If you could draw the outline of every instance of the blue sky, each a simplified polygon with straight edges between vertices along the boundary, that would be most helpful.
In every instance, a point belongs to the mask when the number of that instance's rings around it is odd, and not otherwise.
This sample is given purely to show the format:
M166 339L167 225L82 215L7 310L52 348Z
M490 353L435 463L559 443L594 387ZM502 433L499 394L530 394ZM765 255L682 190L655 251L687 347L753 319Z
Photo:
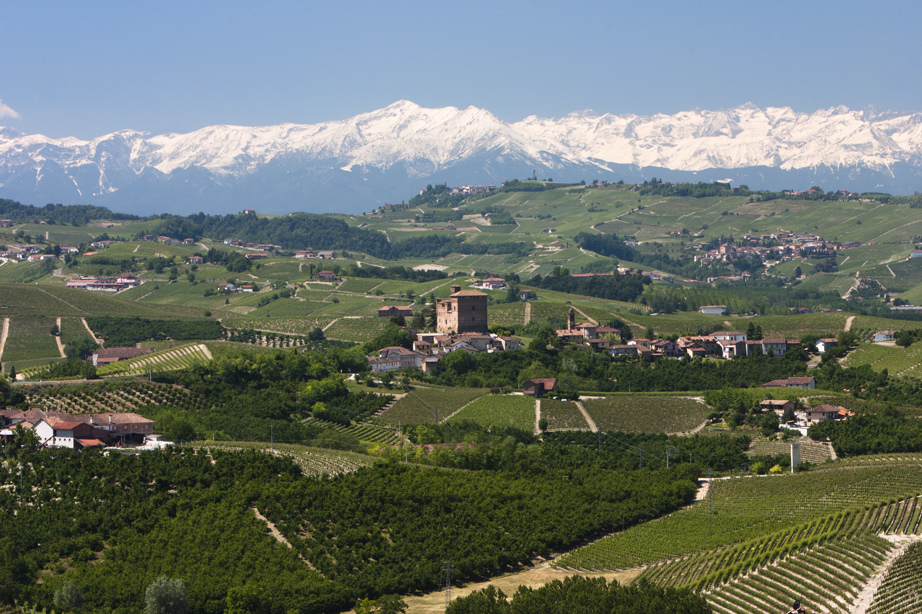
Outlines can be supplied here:
M306 123L342 119L406 98L426 107L479 106L510 122L533 114L552 118L583 109L620 114L673 113L697 108L720 109L751 102L759 106L789 106L802 113L839 105L859 109L869 106L898 111L922 111L922 3L917 0L861 2L837 0L606 2L601 1L415 2L403 1L193 2L2 0L0 8L0 123L28 133L89 138L124 128L155 132L186 132L212 124L267 125L285 122Z

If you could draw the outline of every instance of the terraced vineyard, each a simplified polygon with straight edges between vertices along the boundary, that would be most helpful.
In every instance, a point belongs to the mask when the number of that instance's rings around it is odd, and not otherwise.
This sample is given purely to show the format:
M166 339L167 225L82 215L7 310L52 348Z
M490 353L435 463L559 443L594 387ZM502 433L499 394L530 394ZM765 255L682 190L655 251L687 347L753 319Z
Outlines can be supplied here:
M532 432L535 427L535 399L529 396L511 395L488 395L479 398L452 417L449 421L471 420L485 426L501 426L512 427Z
M197 364L203 364L209 360L206 347L202 344L193 343L172 348L167 350L114 363L100 367L97 372L100 377L134 375L143 375L152 372L159 372L179 370Z
M437 388L417 387L380 415L379 419L385 423L392 425L403 424L435 423L435 408L437 408L440 422L447 417L475 399L488 393L488 389L476 388L463 388L459 387Z
M348 434L353 436L362 441L383 444L396 444L399 440L395 429L367 423L353 423L348 427L335 423L317 420L312 418L307 418L304 422L323 427L326 429Z
M672 586L689 585L702 590L714 586L739 574L754 573L763 566L780 558L830 540L857 539L863 535L877 533L916 534L920 533L920 515L922 504L917 497L846 512L841 512L725 548L699 553L676 560L662 561L644 571L644 577L661 585Z
M707 405L691 398L665 395L620 394L598 399L588 399L582 402L584 407L601 430L610 431L657 433L663 432L670 433L689 431L702 424L711 410Z
M922 611L922 543L917 542L910 545L902 555L897 558L887 572L875 595L867 614L897 614L910 613Z
M710 499L699 501L671 515L624 530L561 557L558 565L591 569L609 569L628 568L748 542L807 523L825 521L832 515L858 510L862 513L860 519L853 519L857 526L886 530L899 526L899 531L917 531L922 507L915 498L922 482L922 457L917 456L892 457L882 460L836 461L830 468L803 473L766 477L752 477L714 480Z
M860 589L870 578L892 548L892 544L883 538L868 534L858 537L836 540L799 551L762 567L755 573L737 577L708 591L705 596L717 614L774 614L786 611L795 599L801 600L812 611L847 614Z
M263 442L191 442L184 446L209 451L213 449L228 450L258 450L291 457L299 466L304 475L315 476L326 476L330 477L350 473L364 466L372 465L376 460L374 457L347 451L308 447L295 444L267 444Z
M551 399L541 399L541 417L547 419L548 423L548 430L588 430L589 427L583 415L579 410L576 403L571 401L564 402Z

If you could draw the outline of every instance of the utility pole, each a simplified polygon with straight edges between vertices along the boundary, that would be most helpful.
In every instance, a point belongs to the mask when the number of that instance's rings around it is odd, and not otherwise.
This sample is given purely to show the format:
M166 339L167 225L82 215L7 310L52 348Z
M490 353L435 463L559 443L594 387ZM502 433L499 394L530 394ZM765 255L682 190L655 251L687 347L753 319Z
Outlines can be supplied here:
M714 515L713 496L714 487L713 484L713 474L711 469L709 467L708 474L709 480L708 491L709 511L709 515Z
M438 413L438 411L437 407L433 407L435 416L435 420L436 426L439 422Z
M452 567L450 561L445 561L446 583L445 587L446 597L446 611L449 605L451 597L451 575Z
M274 436L273 425L274 424L270 423L270 448L273 453L274 451Z
M643 453L642 446L640 446L639 449L640 454L639 459L639 468L642 469L643 467Z

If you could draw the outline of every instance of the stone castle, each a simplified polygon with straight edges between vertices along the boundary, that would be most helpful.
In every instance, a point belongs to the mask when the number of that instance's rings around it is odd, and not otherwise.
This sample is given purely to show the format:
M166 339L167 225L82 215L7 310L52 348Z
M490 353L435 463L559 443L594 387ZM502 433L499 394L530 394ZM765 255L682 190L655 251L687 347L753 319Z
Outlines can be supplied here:
M475 290L461 290L461 285L452 285L450 299L446 300L436 299L437 321L437 331L441 333L458 333L475 332L484 333L488 332L488 324L487 311L488 295Z

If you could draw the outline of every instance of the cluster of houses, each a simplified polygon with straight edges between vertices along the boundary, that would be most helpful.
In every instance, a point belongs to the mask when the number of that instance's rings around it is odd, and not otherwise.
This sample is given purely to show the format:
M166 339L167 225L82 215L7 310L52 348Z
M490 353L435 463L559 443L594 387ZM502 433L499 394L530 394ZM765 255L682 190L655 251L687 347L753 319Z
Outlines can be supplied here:
M760 409L764 412L773 411L781 421L785 413L791 410L794 415L794 419L783 422L786 428L800 430L805 433L809 426L821 422L831 420L842 421L854 417L855 413L845 407L828 404L821 404L811 407L798 409L793 400L779 399L765 399L760 404ZM815 389L815 379L811 377L791 377L784 380L775 380L762 385L764 387L777 388L781 387L786 388Z
M140 285L143 282L129 273L124 273L114 278L95 278L81 277L77 279L66 281L66 287L82 289L90 291L117 292Z
M396 346L382 348L376 356L368 357L368 363L374 373L405 369L418 369L427 374L437 372L439 360L444 356L453 352L461 351L473 354L484 352L488 353L519 350L522 346L521 339L517 337L471 332L454 334L434 333L418 333L412 349Z
M238 286L230 282L225 282L217 284L217 291L228 294L233 293L251 293L259 291L259 287L254 284L244 284Z
M742 258L752 259L758 257L763 260L786 261L800 257L820 258L834 256L837 251L863 246L860 242L837 243L829 242L816 235L781 231L776 233L758 235L750 234L743 235L739 244L728 241L693 258L704 267L717 262L727 262ZM705 246L701 244L694 244L689 249L703 250Z
M13 262L20 261L39 262L47 260L53 260L57 257L53 254L45 254L41 252L45 249L39 245L31 244L11 244L6 246L5 250L0 252L0 261L8 261ZM71 246L61 245L62 253L73 253L79 251Z
M40 447L55 447L75 449L108 447L112 445L119 446L144 444L153 434L154 421L134 413L68 414L56 411L7 409L0 411L0 439L10 438L14 435L13 431L16 427L31 429L37 435Z

